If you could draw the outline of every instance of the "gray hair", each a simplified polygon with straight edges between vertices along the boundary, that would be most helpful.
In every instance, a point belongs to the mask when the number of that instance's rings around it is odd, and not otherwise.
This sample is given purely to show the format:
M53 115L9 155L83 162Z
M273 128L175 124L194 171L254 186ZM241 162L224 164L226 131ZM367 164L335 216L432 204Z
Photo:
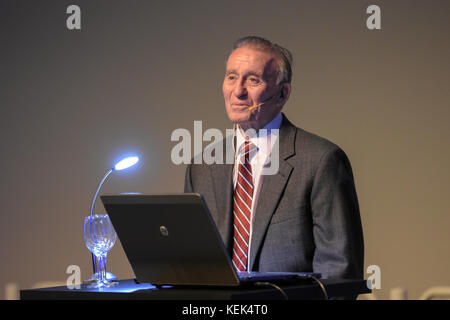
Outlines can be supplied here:
M292 67L293 59L292 55L289 50L281 46L261 37L255 36L247 36L242 38L241 38L234 42L231 52L227 56L227 60L233 51L238 48L244 47L248 47L259 50L264 51L269 51L274 53L278 58L278 71L277 84L284 83L291 83L292 77Z

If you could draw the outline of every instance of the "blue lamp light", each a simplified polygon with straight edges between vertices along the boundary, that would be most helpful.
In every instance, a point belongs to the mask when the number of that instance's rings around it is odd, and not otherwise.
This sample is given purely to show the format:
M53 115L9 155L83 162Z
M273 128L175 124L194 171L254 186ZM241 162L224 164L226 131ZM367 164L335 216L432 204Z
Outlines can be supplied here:
M128 168L135 165L135 164L139 162L139 157L135 156L129 156L119 161L114 167L109 170L101 181L95 194L92 203L90 212L91 218L93 215L93 213L95 205L96 200L98 196L98 194L103 184L106 180L109 175L114 171L120 171Z
M140 159L136 156L131 156L123 159L116 164L113 169L118 171L126 169L136 164L139 160Z

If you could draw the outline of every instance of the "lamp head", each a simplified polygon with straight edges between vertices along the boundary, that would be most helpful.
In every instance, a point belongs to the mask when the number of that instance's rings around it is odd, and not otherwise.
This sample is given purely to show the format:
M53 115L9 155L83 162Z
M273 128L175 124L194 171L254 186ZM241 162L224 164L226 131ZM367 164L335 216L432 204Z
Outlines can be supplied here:
M126 169L136 164L139 160L140 159L136 156L129 156L131 157L127 157L119 161L112 169L118 171Z

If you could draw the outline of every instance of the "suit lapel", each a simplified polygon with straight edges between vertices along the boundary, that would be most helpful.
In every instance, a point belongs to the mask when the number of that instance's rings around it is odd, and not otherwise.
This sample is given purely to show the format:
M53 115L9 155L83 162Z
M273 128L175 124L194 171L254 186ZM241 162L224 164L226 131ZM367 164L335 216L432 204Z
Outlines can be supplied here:
M233 189L232 176L234 164L214 164L210 166L211 168L211 173L213 182L217 213L214 218L218 229L224 243L227 249L227 252L231 252L232 248L232 233L233 224L232 207ZM227 152L233 152L233 150L228 150L232 143L233 136L229 136L222 141L226 144L223 147L224 162L225 162Z
M277 173L273 175L266 175L262 177L262 184L256 209L254 213L252 235L250 253L249 270L253 270L254 263L261 246L272 216L277 208L279 201L287 183L293 168L286 160L296 152L294 148L296 129L287 119L283 114L283 121L280 129L279 142L279 169Z
M217 214L215 218L216 225L219 231L223 241L227 249L227 252L231 252L231 239L232 217L231 211L232 195L232 175L233 165L229 164L216 164L211 166L212 171L212 175L215 191L215 196L217 208Z

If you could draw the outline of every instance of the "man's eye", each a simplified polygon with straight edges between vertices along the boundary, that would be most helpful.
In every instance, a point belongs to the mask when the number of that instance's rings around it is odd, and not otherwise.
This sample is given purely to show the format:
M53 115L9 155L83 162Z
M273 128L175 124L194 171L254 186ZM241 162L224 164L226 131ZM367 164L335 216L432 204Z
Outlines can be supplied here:
M261 83L259 82L261 81L257 78L251 77L252 78L248 78L249 83L253 85Z
M234 75L229 75L226 77L228 78L226 79L231 81L236 79L236 76Z

